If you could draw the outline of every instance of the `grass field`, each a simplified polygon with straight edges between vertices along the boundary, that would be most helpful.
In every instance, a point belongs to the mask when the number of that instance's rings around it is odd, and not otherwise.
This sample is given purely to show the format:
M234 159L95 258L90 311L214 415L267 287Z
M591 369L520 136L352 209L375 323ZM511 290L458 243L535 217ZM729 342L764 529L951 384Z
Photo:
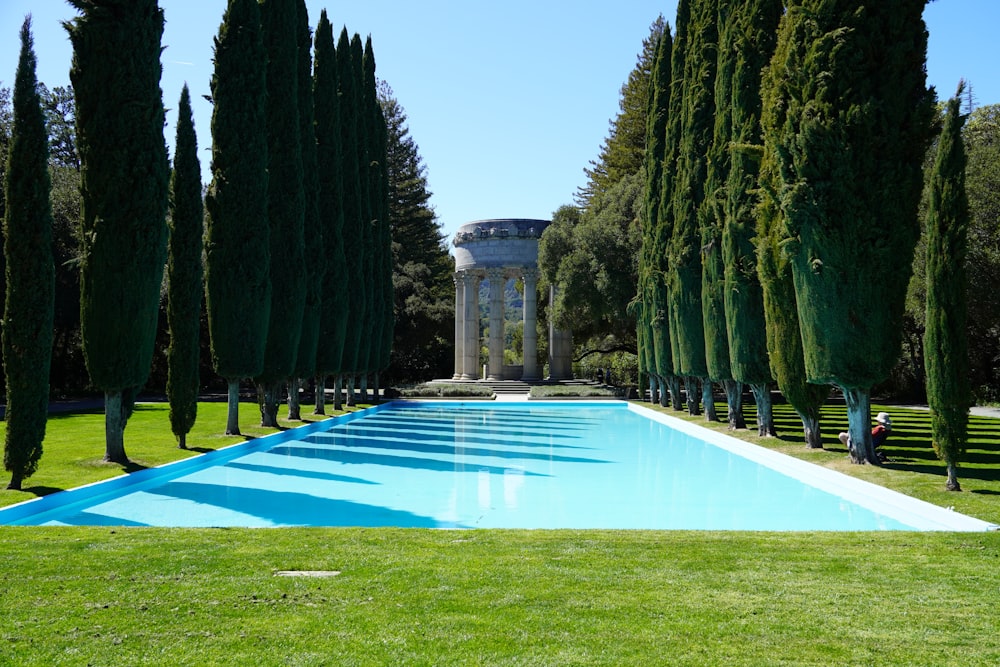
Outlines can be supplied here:
M783 533L611 531L445 531L405 529L145 529L0 527L0 665L154 664L159 665L430 665L467 664L509 665L676 664L705 665L995 665L1000 661L1000 533ZM850 465L835 436L846 420L835 405L826 410L823 426L830 451L806 451L793 412L778 405L779 437L762 444L997 523L1000 420L974 420L968 464L962 467L963 493L943 492L943 473L930 448L926 414L892 409L896 429L887 449L891 462L883 467ZM102 414L61 415L51 420L40 470L27 483L28 492L0 492L2 504L122 473L121 467L103 463ZM164 405L142 405L126 429L126 448L137 469L191 454L176 449ZM190 445L198 450L214 449L241 439L218 435L224 424L225 404L202 404ZM241 405L241 428L251 437L268 431L250 426L260 418L254 404ZM283 569L340 572L328 578L274 576Z

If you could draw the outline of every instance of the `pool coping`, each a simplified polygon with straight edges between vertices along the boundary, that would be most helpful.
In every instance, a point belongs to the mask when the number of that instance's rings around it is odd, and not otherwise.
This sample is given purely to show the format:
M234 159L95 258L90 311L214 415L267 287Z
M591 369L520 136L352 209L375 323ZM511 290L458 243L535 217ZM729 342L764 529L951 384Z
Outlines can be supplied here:
M897 520L915 530L930 531L979 532L998 530L998 526L824 467L717 432L629 401L591 399L571 401L549 401L553 406L583 408L590 406L627 409L796 479L870 510ZM207 465L221 463L254 451L263 449L372 414L394 406L418 403L422 405L440 403L453 408L468 403L469 408L488 409L497 405L492 402L424 398L418 399L397 399L359 410L248 440L184 459L20 502L0 509L0 525L18 525L25 519L56 511L76 503L119 492L123 489L138 490L144 485L160 484ZM531 407L542 407L546 401L533 400Z

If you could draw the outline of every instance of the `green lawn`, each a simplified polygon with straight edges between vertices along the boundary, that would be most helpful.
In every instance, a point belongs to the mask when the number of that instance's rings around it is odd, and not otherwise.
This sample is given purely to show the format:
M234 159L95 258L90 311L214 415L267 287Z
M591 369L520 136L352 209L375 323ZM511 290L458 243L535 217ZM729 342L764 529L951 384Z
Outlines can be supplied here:
M1000 661L1000 533L775 533L622 531L457 531L398 529L192 529L0 527L0 665L156 664L161 665L468 665L679 664L702 665L996 665ZM896 427L888 453L894 461L883 468L850 465L843 451L808 452L801 443L793 412L778 406L780 437L764 444L993 521L998 519L1000 420L974 420L970 463L963 468L963 493L948 493L928 442L926 414L891 410ZM39 472L28 480L29 493L0 493L3 504L121 473L121 467L101 463L103 418L99 413L54 417ZM163 406L141 406L126 430L126 449L139 466L151 465L190 454L176 449ZM225 404L202 404L191 447L210 450L239 440L218 435L224 424ZM823 424L831 450L844 420L842 409L829 407ZM241 426L248 435L260 435L255 404L241 405ZM331 578L278 577L280 570L340 571Z

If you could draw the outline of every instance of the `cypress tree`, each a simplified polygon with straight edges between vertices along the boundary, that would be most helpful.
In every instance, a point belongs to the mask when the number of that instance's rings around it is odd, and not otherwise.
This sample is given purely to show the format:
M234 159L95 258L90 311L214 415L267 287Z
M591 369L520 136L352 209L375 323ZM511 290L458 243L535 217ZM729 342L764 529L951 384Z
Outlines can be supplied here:
M262 40L259 8L256 0L230 0L215 42L214 72L211 87L214 106L212 121L212 181L207 195L206 274L207 307L213 362L216 372L227 380L229 397L226 434L239 434L238 408L240 379L260 376L263 368L271 304L270 261L268 211L268 150L265 106L267 53Z
M337 55L331 25L323 9L316 29L314 60L314 83L315 133L317 145L317 172L319 188L319 209L322 220L322 239L327 268L323 285L323 297L320 319L320 344L317 349L316 368L316 414L324 414L325 376L341 373L348 310L345 259L342 232L344 218L342 184L342 160Z
M338 80L340 88L340 121L343 173L343 204L344 218L342 235L348 280L347 284L348 324L345 336L341 370L352 375L360 371L358 354L365 316L364 243L364 217L367 204L363 196L362 181L362 164L364 152L364 124L361 93L362 66L359 37L349 38L346 26L341 32L337 45ZM354 405L353 379L350 379L348 405ZM357 48L352 42L357 41Z
M304 255L303 227L305 202L304 198L297 77L299 66L297 35L297 0L265 0L260 4L264 45L267 56L267 82L266 111L268 171L267 213L270 239L270 279L272 294L280 297L272 299L263 367L256 379L259 387L262 426L276 427L278 405L282 384L294 373L304 308L305 275L302 270Z
M365 316L359 350L359 370L366 375L377 370L377 341L381 340L384 310L379 291L381 285L376 268L379 259L376 246L377 228L381 214L379 181L383 157L379 155L377 114L382 113L378 99L374 56L371 37L367 36L361 58L362 70L361 95L361 115L364 120L364 152L362 181L364 198L363 237L364 248Z
M66 24L74 52L70 75L76 98L77 139L82 168L81 329L85 359L92 383L105 392L106 428L106 461L127 463L123 435L135 393L145 382L149 374L157 325L161 283L166 254L169 167L163 134L164 112L159 82L161 73L160 56L164 17L155 0L70 0L83 15Z
M762 287L757 273L755 202L761 155L761 73L774 52L778 25L783 9L783 0L744 0L735 6L732 19L727 23L723 40L727 60L733 63L727 112L730 118L728 135L729 167L725 188L720 198L725 221L722 232L722 252L725 268L725 311L732 375L735 380L750 385L756 402L758 436L776 436L772 413L769 384L772 378L766 342L766 325Z
M681 114L678 142L676 183L673 189L674 221L668 252L670 336L676 341L674 361L681 375L701 379L706 418L716 420L706 356L704 321L702 311L702 247L697 214L705 198L707 155L714 129L714 97L716 25L716 0L691 0L689 21L685 30L685 38L677 42L684 47ZM689 410L693 406L691 392L694 381L688 380Z
M303 265L305 277L303 315L296 362L289 390L289 419L300 419L299 392L301 379L315 376L317 347L319 343L319 327L322 302L322 285L326 270L326 260L323 250L323 233L318 202L319 191L315 131L314 123L315 119L312 80L312 36L308 22L308 12L304 0L297 0L297 25L298 65L297 80L304 204L303 217L304 261Z
M888 376L898 357L904 303L914 248L920 232L917 212L923 181L920 167L929 142L933 108L933 90L927 90L925 69L927 34L922 18L924 0L803 0L800 6L790 6L787 15L803 27L794 34L804 40L799 62L785 62L779 76L789 80L780 103L787 107L786 122L777 140L781 183L780 199L789 240L784 247L791 259L808 381L839 385L847 399L852 461L877 463L870 432L870 387Z
M926 268L927 275L926 324L924 343L928 402L931 410L933 447L947 467L946 489L960 492L957 469L966 446L968 413L971 402L967 333L967 274L966 265L970 214L965 185L966 158L962 136L963 117L959 110L964 84L959 85L955 97L949 100L930 183L930 199L927 214L927 235Z
M662 275L665 268L663 249L658 243L662 227L668 225L668 215L661 210L664 184L664 163L667 150L667 129L670 113L673 39L667 25L657 43L656 55L650 79L646 145L646 194L645 221L640 262L639 296L641 304L637 338L640 342L640 362L657 383L661 401L665 404L668 395L673 399L675 408L679 407L678 379L674 372L672 355L669 345L669 325L665 316L667 306L663 290L657 287L662 284Z
M170 334L170 345L167 351L168 373L166 391L170 406L170 425L182 449L186 448L186 435L195 423L199 388L200 334L200 318L203 289L203 269L202 264L204 216L201 188L201 171L197 151L197 139L193 122L189 91L185 83L179 100L174 165L171 181L168 262L168 292L167 315Z
M392 231L391 224L389 194L390 190L388 160L388 132L387 121L380 106L373 110L374 130L372 139L376 158L378 165L376 183L374 190L376 200L374 206L377 216L374 233L375 248L373 269L381 314L379 318L381 324L376 361L372 366L375 371L380 372L385 370L390 364L394 336L395 318L393 307L395 293L393 279ZM374 76L374 58L372 58L372 73Z
M793 6L780 20L776 48L770 66L763 71L761 88L762 102L761 124L764 147L759 176L759 200L756 223L757 267L762 289L766 329L766 341L771 371L783 396L794 408L802 421L806 443L809 448L823 448L819 419L820 411L830 392L829 385L810 384L807 380L794 284L789 258L782 248L789 241L780 202L781 182L779 178L778 141L785 123L787 110L779 101L786 95L783 88L791 82L781 76L786 62L795 63L805 42L795 37L804 25L796 20L798 9Z
M704 58L715 58L713 130L707 150L705 174L704 197L698 208L698 221L701 239L702 273L701 299L705 341L706 365L711 381L722 383L727 399L729 429L745 429L746 425L742 412L742 384L732 379L725 307L725 268L722 250L722 240L725 217L723 203L730 165L731 106L733 74L738 54L731 49L731 40L723 42L723 38L732 34L728 27L737 18L735 2L716 2L714 8L707 8L702 20L715 26L711 33L706 32L701 51Z
M3 184L5 207L3 221L5 272L5 304L2 335L3 354L6 371L6 419L4 466L12 475L7 489L21 490L22 481L37 470L45 434L49 397L49 373L52 353L55 272L52 248L52 219L48 165L48 140L38 87L30 15L24 21L20 32L21 46L13 93L13 120Z

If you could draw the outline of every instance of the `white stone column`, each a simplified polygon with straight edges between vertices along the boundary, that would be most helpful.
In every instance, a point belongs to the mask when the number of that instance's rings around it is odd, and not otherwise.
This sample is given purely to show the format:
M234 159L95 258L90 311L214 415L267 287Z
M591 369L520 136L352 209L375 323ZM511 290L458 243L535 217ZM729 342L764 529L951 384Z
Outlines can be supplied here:
M490 284L489 299L489 341L488 380L503 380L504 337L505 316L504 309L505 273L503 268L489 268L486 273Z
M470 272L464 272L463 281L464 296L463 301L465 315L464 319L463 370L461 379L468 380L475 380L479 378L479 350L480 346L479 309L479 289L480 277Z
M464 290L463 281L465 271L453 273L453 277L456 289L455 292L455 337L454 372L453 379L457 380L461 379L464 369L464 348L465 326Z
M532 381L540 379L537 367L537 283L538 271L534 268L525 268L522 272L524 286L523 309L523 364L522 381Z

